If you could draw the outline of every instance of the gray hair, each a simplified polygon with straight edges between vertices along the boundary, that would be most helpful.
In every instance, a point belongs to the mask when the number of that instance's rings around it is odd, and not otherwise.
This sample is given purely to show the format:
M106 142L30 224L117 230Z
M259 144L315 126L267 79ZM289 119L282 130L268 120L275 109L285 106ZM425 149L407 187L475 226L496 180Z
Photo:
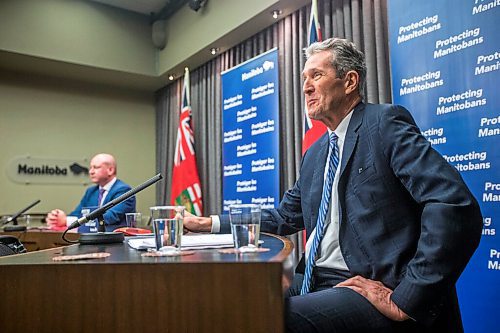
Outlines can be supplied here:
M348 71L354 71L358 73L359 79L358 91L362 99L364 99L364 88L366 80L366 66L364 54L356 48L355 44L345 39L335 38L331 38L320 42L316 42L312 44L305 49L305 55L307 60L313 55L324 51L328 51L332 53L332 61L331 63L337 74L337 78L343 78Z

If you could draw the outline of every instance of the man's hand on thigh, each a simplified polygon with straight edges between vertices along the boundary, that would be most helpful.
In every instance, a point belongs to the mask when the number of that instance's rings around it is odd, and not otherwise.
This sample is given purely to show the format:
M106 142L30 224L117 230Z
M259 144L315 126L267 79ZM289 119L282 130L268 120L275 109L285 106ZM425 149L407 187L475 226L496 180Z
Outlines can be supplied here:
M379 311L388 318L395 321L403 321L409 319L409 316L405 313L392 301L390 297L393 291L382 284L381 282L368 279L361 276L355 276L336 285L336 287L346 287L351 289L363 296Z

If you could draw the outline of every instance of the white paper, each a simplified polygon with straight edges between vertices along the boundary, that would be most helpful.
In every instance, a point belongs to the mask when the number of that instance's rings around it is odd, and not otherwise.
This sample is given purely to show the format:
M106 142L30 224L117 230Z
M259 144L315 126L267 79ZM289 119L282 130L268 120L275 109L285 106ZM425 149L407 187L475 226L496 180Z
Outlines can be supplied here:
M182 234L181 249L185 250L194 249L222 248L229 247L234 247L233 239L231 234L203 234L191 233L183 235ZM136 237L128 239L129 246L135 249L142 250L155 247L155 242L154 237Z

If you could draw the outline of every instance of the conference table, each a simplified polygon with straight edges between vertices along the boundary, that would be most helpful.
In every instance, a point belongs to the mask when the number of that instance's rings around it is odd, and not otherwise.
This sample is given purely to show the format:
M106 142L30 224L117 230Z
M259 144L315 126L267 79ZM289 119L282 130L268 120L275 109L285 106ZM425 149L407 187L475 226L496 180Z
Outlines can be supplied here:
M284 332L284 306L283 293L292 275L292 243L286 238L268 234L261 234L262 246L270 251L255 253L230 253L226 250L216 249L195 250L189 255L169 257L143 257L144 252L131 248L126 242L100 245L83 245L77 244L8 256L0 257L0 332L266 332ZM106 258L54 262L53 258L103 252L111 254Z

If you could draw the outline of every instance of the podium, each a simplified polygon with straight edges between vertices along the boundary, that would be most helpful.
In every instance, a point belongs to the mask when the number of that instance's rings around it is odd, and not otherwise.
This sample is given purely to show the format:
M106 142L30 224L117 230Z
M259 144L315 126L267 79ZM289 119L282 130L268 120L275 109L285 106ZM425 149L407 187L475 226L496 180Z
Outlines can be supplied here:
M125 243L101 245L75 245L4 257L0 257L0 270L2 274L0 312L0 331L5 332L226 332L284 332L284 320L283 281L290 278L292 273L291 261L292 243L286 238L263 234L264 247L271 249L267 252L244 254L224 254L215 249L198 250L192 255L173 257L142 257L141 252L131 248ZM109 257L101 259L55 262L51 258L62 255L72 255L108 251Z

